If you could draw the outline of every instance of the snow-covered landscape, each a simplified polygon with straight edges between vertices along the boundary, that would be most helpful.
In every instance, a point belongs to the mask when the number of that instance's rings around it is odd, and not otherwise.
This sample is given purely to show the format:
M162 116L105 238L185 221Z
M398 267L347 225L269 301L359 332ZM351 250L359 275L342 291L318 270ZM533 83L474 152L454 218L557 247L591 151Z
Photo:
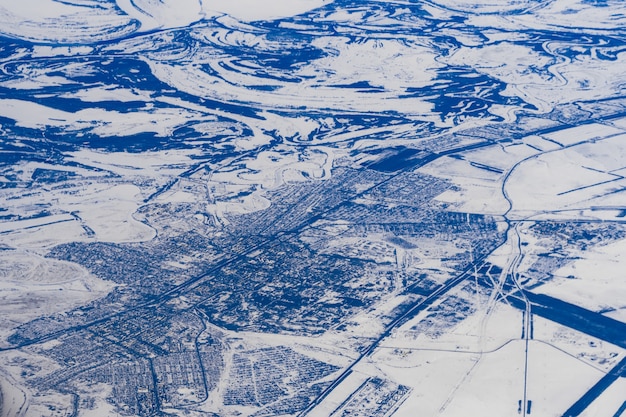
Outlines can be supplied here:
M424 416L626 417L626 413L626 98L626 5L616 0L449 0L443 1L259 0L0 0L0 417L201 416L395 417Z

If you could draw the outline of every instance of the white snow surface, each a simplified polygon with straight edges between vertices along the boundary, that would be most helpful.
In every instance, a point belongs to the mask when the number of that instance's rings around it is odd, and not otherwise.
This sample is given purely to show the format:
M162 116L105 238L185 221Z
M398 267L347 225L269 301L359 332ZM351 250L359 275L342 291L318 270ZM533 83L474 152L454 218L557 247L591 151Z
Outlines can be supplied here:
M227 15L243 21L269 20L299 14L329 2L329 0L274 0L269 8L266 2L255 0L210 0L206 1L194 0L116 0L115 3L90 0L79 2L63 2L52 0L26 0L20 1L0 0L0 34L16 38L43 43L87 44L118 39L142 32L187 26L204 19Z

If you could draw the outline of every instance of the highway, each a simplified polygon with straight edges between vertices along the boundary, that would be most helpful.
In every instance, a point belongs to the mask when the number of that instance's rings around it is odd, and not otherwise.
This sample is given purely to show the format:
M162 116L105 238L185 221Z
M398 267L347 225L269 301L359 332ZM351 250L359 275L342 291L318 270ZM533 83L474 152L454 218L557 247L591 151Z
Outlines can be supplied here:
M389 336L396 328L400 327L432 304L442 296L468 279L473 276L476 264L484 261L485 256L483 256L468 267L459 275L439 287L426 297L413 304L406 312L399 316L389 323L379 337L372 342L335 380L306 408L297 415L303 417L307 415L316 407L338 386L352 373L354 368L365 358L372 355L381 342Z

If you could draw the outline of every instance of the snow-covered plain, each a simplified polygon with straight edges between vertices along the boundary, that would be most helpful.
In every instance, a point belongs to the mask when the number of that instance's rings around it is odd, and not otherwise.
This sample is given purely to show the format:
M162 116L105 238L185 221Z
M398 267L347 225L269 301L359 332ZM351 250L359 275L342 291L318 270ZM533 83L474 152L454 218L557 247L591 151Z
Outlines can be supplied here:
M623 273L626 236L626 64L625 7L621 1L435 0L429 2L324 0L83 0L0 0L0 417L152 415L203 416L467 416L544 415L619 416L625 413L626 289Z

